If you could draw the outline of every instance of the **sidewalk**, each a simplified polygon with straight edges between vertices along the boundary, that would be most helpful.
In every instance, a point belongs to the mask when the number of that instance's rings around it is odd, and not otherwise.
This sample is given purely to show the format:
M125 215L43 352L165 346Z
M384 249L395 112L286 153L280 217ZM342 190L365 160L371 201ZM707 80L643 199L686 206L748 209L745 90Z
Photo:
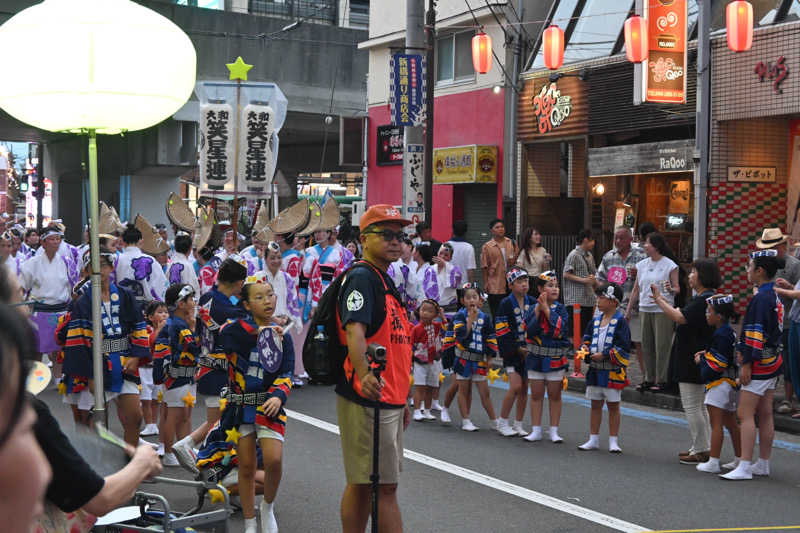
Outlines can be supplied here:
M622 401L652 407L682 411L682 407L679 395L666 393L640 392L636 390L636 386L644 380L634 355L632 353L631 362L628 368L628 378L632 384L622 391ZM800 419L794 419L789 415L774 413L774 420L775 430L793 434L800 434ZM584 378L569 377L568 391L584 393L586 387ZM783 379L780 377L774 396L774 402L775 406L784 399ZM573 361L570 361L570 375L574 369ZM588 365L584 363L582 367L584 374L588 368Z

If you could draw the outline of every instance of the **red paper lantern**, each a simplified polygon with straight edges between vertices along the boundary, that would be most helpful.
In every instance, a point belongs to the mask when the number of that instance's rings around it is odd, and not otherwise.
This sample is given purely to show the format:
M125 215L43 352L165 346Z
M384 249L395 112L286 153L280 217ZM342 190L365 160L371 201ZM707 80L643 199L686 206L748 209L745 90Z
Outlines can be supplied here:
M545 30L543 34L543 49L544 63L549 69L554 70L559 68L563 65L564 51L564 32L557 25L552 25Z
M492 63L492 41L490 36L481 31L472 38L472 57L474 70L481 74L485 74L491 69Z
M627 19L624 24L624 33L627 59L631 62L636 63L640 63L648 59L649 54L648 41L648 30L647 21L643 18L639 16L634 16Z
M735 52L742 52L750 49L752 45L753 33L753 8L749 1L732 1L727 5L726 12L726 19L727 39L728 47Z

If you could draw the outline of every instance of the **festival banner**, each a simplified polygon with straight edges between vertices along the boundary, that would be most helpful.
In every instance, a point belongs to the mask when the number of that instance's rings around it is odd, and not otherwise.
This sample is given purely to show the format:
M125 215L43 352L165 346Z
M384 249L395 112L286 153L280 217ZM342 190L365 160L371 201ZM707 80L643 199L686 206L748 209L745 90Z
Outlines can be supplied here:
M248 104L242 110L240 116L238 151L238 168L240 179L240 188L243 184L248 192L264 192L272 182L275 169L274 113L272 108L266 105Z
M233 107L228 104L207 104L200 107L201 117L200 124L201 136L200 163L199 168L201 189L220 190L233 181L235 170L234 147L235 122L233 118Z
M687 91L687 33L688 17L687 0L644 0L643 5L643 16L648 21L649 39L649 59L642 63L641 81L642 85L641 101L659 103L685 104Z
M426 61L420 54L394 54L390 59L390 104L391 124L397 126L419 126L423 124L426 101Z

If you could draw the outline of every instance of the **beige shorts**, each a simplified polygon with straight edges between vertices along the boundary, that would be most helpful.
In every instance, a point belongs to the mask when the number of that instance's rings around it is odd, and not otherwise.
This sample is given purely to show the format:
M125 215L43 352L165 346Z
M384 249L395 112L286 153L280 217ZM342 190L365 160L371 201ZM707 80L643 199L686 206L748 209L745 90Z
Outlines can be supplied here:
M374 410L357 404L337 395L337 414L347 483L353 485L362 485L371 484L370 475L372 471L373 435L373 424ZM379 484L397 484L402 465L403 447L403 409L380 409Z
M558 381L562 381L566 374L566 370L561 370L544 373L532 370L527 370L528 379L531 380L550 381L554 382Z
M427 364L413 363L413 377L415 386L425 386L437 388L439 387L439 375L442 369L441 361L434 361Z
M604 400L609 403L617 403L621 401L621 390L603 387L593 386L586 386L585 397L590 400Z
M240 424L239 428L240 436L244 437L253 433L256 433L257 439L270 439L277 440L284 443L284 436L272 429L267 427L254 424Z
M636 314L632 316L628 322L629 327L630 331L630 336L631 342L638 343L642 343L642 338L641 321L640 316L637 312Z

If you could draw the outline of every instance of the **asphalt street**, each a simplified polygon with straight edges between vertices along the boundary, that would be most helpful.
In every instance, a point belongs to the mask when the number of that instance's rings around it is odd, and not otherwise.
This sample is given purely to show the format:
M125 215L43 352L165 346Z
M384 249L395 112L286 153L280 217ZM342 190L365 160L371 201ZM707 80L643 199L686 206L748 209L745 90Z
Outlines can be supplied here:
M449 427L436 422L412 422L405 435L406 455L398 494L406 531L467 532L511 531L560 532L674 530L723 530L727 528L800 528L800 507L795 506L800 485L800 437L777 433L770 477L744 482L729 482L678 463L677 454L688 448L688 431L679 413L625 404L620 435L621 455L607 453L607 427L604 420L600 451L582 452L575 448L588 437L588 409L582 396L566 394L560 431L565 443L529 443L517 437L504 438L488 429L488 421L475 393L472 420L482 429L474 434L461 431L456 404L450 408L454 423ZM281 532L339 532L339 500L345 483L336 428L335 395L331 388L306 386L291 393L284 457L284 472L275 510ZM188 509L196 499L193 489L149 484L145 490L164 494L174 509ZM43 396L63 424L72 424L71 415L53 390L47 390ZM166 468L163 476L190 479L190 475L179 468ZM230 518L230 532L242 531L241 513ZM505 391L496 386L492 388L493 403L498 408ZM110 429L121 431L112 407ZM722 461L732 458L730 444L726 442ZM204 417L197 408L193 416L196 426Z

